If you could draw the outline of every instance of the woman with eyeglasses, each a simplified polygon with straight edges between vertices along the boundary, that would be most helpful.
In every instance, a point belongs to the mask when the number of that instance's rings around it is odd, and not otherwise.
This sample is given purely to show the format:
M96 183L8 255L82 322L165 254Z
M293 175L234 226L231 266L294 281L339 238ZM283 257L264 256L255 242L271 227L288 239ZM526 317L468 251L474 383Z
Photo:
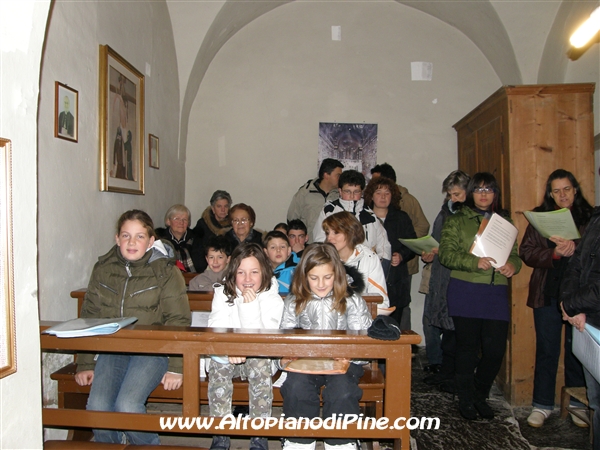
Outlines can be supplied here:
M232 227L224 236L232 243L232 251L240 244L250 242L256 243L262 246L262 234L253 228L256 220L256 214L252 207L243 203L238 203L229 209L229 216Z
M485 419L493 419L494 411L486 401L495 378L499 371L505 352L510 316L508 292L508 279L519 271L522 263L519 257L516 241L505 265L498 268L492 266L493 259L489 257L477 257L469 252L485 214L496 213L510 221L509 213L502 206L499 187L493 175L484 171L474 175L467 187L467 196L465 201L454 215L448 217L444 223L438 255L440 263L451 270L447 293L448 311L455 325L456 343L455 383L459 399L459 412L465 419L474 420L479 416Z
M184 272L189 272L194 273L204 266L205 256L201 238L197 236L189 227L191 216L189 209L185 206L181 204L177 204L170 207L165 215L164 221L167 228L157 228L155 231L158 237L169 241L175 249L175 256L177 259L177 266Z
M533 409L527 420L531 427L541 427L554 408L556 378L561 350L561 336L563 328L563 322L559 304L560 285L567 268L568 263L580 240L568 240L553 236L548 239L541 236L530 224L526 230L520 248L520 256L525 263L533 269L530 281L527 305L533 309L534 322L536 335L536 356L532 405ZM571 172L559 168L551 173L547 181L543 201L534 211L547 212L565 208L570 210L576 225L582 235L589 222L593 208L586 200L580 190L579 183ZM565 387L581 387L586 385L582 365L572 352L572 326L565 322L564 359L564 367ZM586 423L571 413L571 417L576 426L585 427ZM572 398L571 407L585 409L585 405Z

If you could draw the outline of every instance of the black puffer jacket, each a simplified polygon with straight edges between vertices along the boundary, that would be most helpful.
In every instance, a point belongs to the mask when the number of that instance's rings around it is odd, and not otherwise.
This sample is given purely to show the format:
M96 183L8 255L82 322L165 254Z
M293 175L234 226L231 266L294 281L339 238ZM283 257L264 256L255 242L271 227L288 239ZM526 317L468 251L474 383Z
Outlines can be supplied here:
M600 329L600 207L596 207L583 236L570 261L562 281L560 299L567 314L571 317L580 313L586 313L586 322Z

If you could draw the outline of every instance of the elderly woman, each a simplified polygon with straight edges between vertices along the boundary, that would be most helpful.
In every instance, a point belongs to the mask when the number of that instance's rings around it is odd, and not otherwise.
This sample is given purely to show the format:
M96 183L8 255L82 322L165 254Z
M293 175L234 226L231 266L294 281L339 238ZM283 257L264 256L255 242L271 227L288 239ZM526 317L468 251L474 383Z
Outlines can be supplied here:
M396 310L391 315L400 323L403 309L411 303L410 289L410 280L407 262L415 257L415 253L400 243L399 238L408 239L413 239L417 237L411 220L407 213L400 209L401 194L397 184L393 180L383 177L378 177L369 181L364 194L364 204L371 208L386 230L392 253L391 264L386 280L390 306L395 306Z
M177 204L170 207L167 212L164 219L166 228L158 228L155 230L158 237L169 241L173 245L175 249L178 267L185 272L201 272L206 265L203 248L201 240L188 226L191 219L191 215L189 210L185 205Z
M240 203L233 206L229 211L229 218L233 228L224 235L232 244L232 249L235 249L240 243L249 242L253 242L262 246L262 233L259 232L253 229L256 219L256 215L252 207L243 203Z
M452 319L449 315L446 296L451 270L441 265L437 256L438 250L437 248L430 253L424 253L422 257L423 261L430 264L430 276L429 289L425 299L423 315L423 328L426 341L426 353L429 364L430 375L424 379L425 383L431 385L440 385L440 390L454 392L455 343L454 326ZM454 170L444 180L442 186L442 193L446 195L445 199L433 225L432 237L440 243L443 225L446 219L456 213L455 205L463 203L466 199L466 190L471 177L460 170Z
M231 228L231 224L228 216L232 201L230 194L223 190L216 190L212 195L210 199L210 206L205 209L201 217L197 222L194 231L197 236L201 237L204 247L210 239L215 236L224 236Z
M228 216L232 201L230 194L223 190L216 190L212 195L210 199L210 206L205 209L193 230L196 235L201 241L203 248L207 248L208 243L214 236L224 236L231 228L231 224ZM204 272L208 266L205 258L195 266L198 273Z

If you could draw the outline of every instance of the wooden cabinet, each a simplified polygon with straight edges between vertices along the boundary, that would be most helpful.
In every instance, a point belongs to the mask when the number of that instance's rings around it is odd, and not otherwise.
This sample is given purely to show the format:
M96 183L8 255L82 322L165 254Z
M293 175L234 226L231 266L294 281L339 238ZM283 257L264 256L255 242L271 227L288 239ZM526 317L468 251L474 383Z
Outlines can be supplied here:
M593 101L594 83L577 84L503 86L461 120L454 125L458 140L458 164L460 169L472 175L477 172L486 171L494 174L501 186L504 207L510 210L521 240L527 225L523 210L530 210L542 202L547 176L556 169L561 168L571 171L581 184L583 194L590 203L594 203L594 166ZM532 399L535 347L535 336L532 311L526 304L531 269L524 265L520 273L512 279L510 287L511 324L505 361L497 380L504 392L505 397L513 406L530 405ZM562 361L557 379L557 391L563 386Z

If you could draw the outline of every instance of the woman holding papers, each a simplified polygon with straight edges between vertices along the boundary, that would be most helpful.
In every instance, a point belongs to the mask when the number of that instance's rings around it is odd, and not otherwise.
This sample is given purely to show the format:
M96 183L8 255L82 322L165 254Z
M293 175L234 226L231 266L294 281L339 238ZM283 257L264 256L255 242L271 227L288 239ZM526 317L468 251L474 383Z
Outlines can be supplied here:
M448 309L454 323L456 338L456 387L459 398L459 412L465 419L474 420L479 416L491 420L495 414L486 401L493 382L500 368L505 352L509 320L510 320L507 280L520 270L521 265L515 241L506 263L496 269L491 264L496 262L491 257L477 257L470 252L485 214L496 213L510 221L508 211L503 209L499 187L493 175L485 172L475 174L469 183L465 202L455 214L447 218L443 227L438 256L441 264L452 270L447 292Z
M372 209L379 221L381 221L387 233L387 238L391 245L392 253L391 265L386 278L390 306L397 307L391 315L400 323L403 309L411 303L410 291L410 280L407 263L417 255L401 243L398 238L409 239L416 239L416 234L411 220L407 213L400 210L400 204L401 194L397 184L389 178L378 177L371 180L364 191L364 204Z
M190 326L191 317L184 279L176 265L174 249L167 241L155 240L154 228L151 218L144 211L132 210L123 214L117 223L116 245L106 254L100 257L93 270L80 314L81 318L120 318L130 316L136 316L140 325L159 325ZM78 354L75 381L80 385L92 385L86 409L99 411L146 413L145 403L150 393L162 382L165 390L176 390L183 384L181 357L173 358L157 355L115 354L102 353L96 357L92 354ZM160 445L158 434L138 431L124 431L129 443L136 445ZM124 433L116 430L93 429L95 441L120 444Z
M541 427L554 408L556 378L561 350L561 338L563 323L558 302L560 284L570 259L579 240L569 240L555 235L546 240L532 225L528 225L520 247L520 256L526 264L534 269L530 281L527 305L533 309L534 322L536 334L536 355L533 396L533 409L528 418L528 425L535 427ZM589 221L593 209L582 195L579 184L571 172L559 168L548 177L543 201L533 212L549 212L568 207L578 229L582 234ZM582 387L585 383L582 365L572 352L572 326L567 323L565 327L564 356L564 365L565 387ZM573 422L579 426L587 426L582 420L571 414ZM585 408L583 404L572 398L570 406Z
M451 270L441 265L437 256L438 248L429 253L423 253L422 258L426 263L431 263L431 273L428 292L425 298L423 316L423 326L426 342L426 353L430 365L439 364L439 371L431 370L432 374L424 378L424 383L431 385L439 385L440 389L445 391L454 392L455 358L455 340L454 325L448 311L446 296ZM466 191L470 178L466 173L457 170L450 173L443 182L442 193L446 195L443 205L434 222L431 236L440 243L443 225L447 218L456 213L455 205L464 203L466 196Z

